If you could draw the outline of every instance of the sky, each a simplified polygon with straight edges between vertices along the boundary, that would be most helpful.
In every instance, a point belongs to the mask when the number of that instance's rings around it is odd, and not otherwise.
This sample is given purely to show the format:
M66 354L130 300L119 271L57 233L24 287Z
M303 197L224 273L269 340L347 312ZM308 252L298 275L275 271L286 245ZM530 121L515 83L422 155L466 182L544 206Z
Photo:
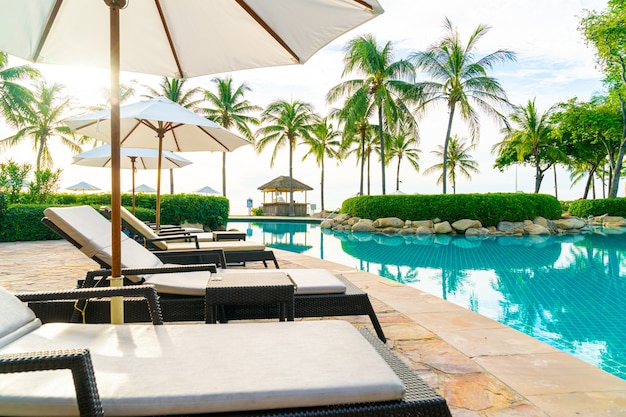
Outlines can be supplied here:
M379 0L385 10L384 14L342 36L322 49L303 65L256 69L192 78L185 86L212 89L211 78L231 75L236 85L246 82L252 89L246 99L262 107L277 99L305 101L312 104L316 112L324 116L330 108L324 99L329 89L345 80L359 78L355 73L342 79L344 47L349 40L364 34L373 34L379 43L392 42L395 60L407 57L410 53L425 50L444 35L443 20L447 17L459 31L464 42L480 23L491 27L478 44L478 56L500 49L509 49L517 54L517 62L495 66L490 74L499 80L512 104L523 105L534 98L539 110L543 112L553 105L574 97L587 101L594 93L602 91L602 75L596 67L593 49L587 46L577 27L584 10L600 10L606 8L607 0L504 0L497 2L486 0L441 0L434 2L407 0ZM251 198L255 207L271 199L256 188L280 175L288 175L288 149L279 150L274 166L270 166L272 146L259 154L249 145L227 154L227 196L230 200L231 214L247 214L246 199ZM493 168L495 156L491 151L492 146L502 140L499 126L486 115L480 114L481 133L478 144L471 154L481 170L469 180L458 176L456 193L491 192L534 192L534 169L530 167L509 168L501 172ZM444 142L447 123L446 108L433 108L420 119L420 171L416 172L405 160L400 171L400 190L405 193L438 194L443 188L435 183L439 174L422 175L427 168L440 162L431 152ZM57 82L66 86L66 92L83 106L103 102L102 90L109 85L109 71L49 65L37 65L48 82ZM176 193L188 193L207 185L221 192L222 153L196 152L180 154L194 163L174 171L174 189ZM360 171L356 158L350 157L339 164L326 160L324 199L326 210L338 209L342 201L358 193ZM51 143L55 168L62 168L61 190L80 181L85 181L110 192L110 175L107 169L72 165L72 153L53 139ZM311 157L303 161L306 146L298 146L294 155L293 177L315 189L305 194L296 192L295 201L315 204L317 212L320 208L320 170ZM571 185L569 173L559 167L557 171L556 191L560 200L572 200L583 196L583 183ZM35 154L28 144L0 152L0 161L35 162ZM375 157L371 163L371 194L382 194L381 162ZM162 77L122 73L123 84L132 80L156 88ZM136 182L156 188L156 170L137 171ZM391 194L396 188L396 159L386 168L386 191ZM540 192L555 195L554 175L550 171L544 178ZM451 133L468 137L467 128L457 114ZM131 172L125 169L122 173L122 192L131 189ZM169 172L163 171L162 190L170 192ZM0 139L11 135L12 130L0 125ZM11 59L11 65L24 64L19 59Z

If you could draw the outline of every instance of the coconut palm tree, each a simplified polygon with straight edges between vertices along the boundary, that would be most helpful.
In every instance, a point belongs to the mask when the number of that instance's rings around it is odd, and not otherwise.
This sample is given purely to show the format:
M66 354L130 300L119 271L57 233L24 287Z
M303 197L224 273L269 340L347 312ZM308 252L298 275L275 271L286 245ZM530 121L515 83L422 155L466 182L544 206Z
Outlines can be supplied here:
M406 157L406 158L410 165L414 168L416 172L419 172L419 153L421 152L417 147L419 144L419 139L415 134L416 132L412 129L407 129L406 123L399 122L388 136L387 145L388 143L388 151L387 155L389 163L393 158L397 158L396 179L396 191L399 191L400 185L400 169L402 160Z
M20 117L29 111L30 105L34 99L31 91L27 88L19 83L20 81L33 80L40 77L40 73L34 68L26 65L10 67L8 65L8 56L5 52L0 52L0 112L4 117L8 125L12 127L16 127Z
M471 173L480 173L477 162L471 159L470 151L474 149L475 145L468 144L466 139L452 136L449 141L447 153L448 168L447 172L452 184L453 194L456 194L456 187L457 169L466 179L471 180ZM437 181L439 185L444 179L444 175L445 171L442 163L438 163L425 170L423 174L427 175L436 172L442 172ZM431 151L431 153L443 159L444 146L438 144L438 150Z
M283 100L278 100L269 104L262 114L261 119L262 126L257 131L256 149L258 153L262 152L269 144L275 142L275 146L270 161L270 166L273 167L278 151L287 145L289 149L289 169L290 187L289 216L294 216L293 183L293 154L297 139L300 138L308 141L311 137L311 133L314 124L318 121L319 117L314 113L312 105L298 100L289 101Z
M142 86L149 92L141 96L145 98L155 98L161 96L163 96L189 110L196 111L198 106L203 100L199 97L203 91L201 88L197 87L189 89L183 88L187 81L188 80L165 77L159 85L160 90L158 90L146 85ZM174 195L174 176L173 169L170 169L170 193Z
M549 120L553 109L549 109L541 114L536 107L534 98L524 106L516 106L509 118L513 126L502 130L504 137L503 141L493 146L491 150L497 152L496 167L502 167L514 162L526 162L532 165L535 169L535 193L539 192L545 172L557 162L566 160L566 156L557 146L558 139L552 133L552 125ZM512 158L517 158L513 162Z
M68 147L75 153L81 152L81 148L70 128L63 123L71 107L69 98L61 96L64 86L55 83L50 87L43 81L36 86L33 94L34 100L28 110L18 121L18 130L15 134L0 141L0 149L17 145L28 139L32 140L33 148L36 152L36 170L39 171L42 166L47 167L53 166L53 161L49 147L51 138L55 137L60 139L62 144Z
M354 96L353 102L357 103L361 115L371 112L361 110L376 108L378 120L378 138L380 143L382 172L382 194L386 194L385 167L385 147L383 134L385 123L395 123L398 119L412 120L408 97L416 100L419 91L411 81L414 73L414 68L410 61L404 60L394 61L392 42L388 42L380 48L373 35L367 34L349 41L345 48L344 69L342 77L354 72L365 78L345 81L332 88L327 95L327 101L331 103L343 97Z
M326 157L340 161L342 157L341 150L341 141L337 138L341 138L341 132L335 129L327 117L326 117L313 124L311 131L312 135L303 142L309 146L308 152L304 155L303 160L307 158L310 154L315 158L316 162L321 169L320 190L321 188L321 210L325 210L324 195L324 163Z
M213 121L228 129L236 128L243 136L252 141L255 139L249 125L259 125L259 120L248 113L262 111L261 107L253 105L243 98L245 94L252 91L250 87L244 83L235 88L231 76L224 78L217 78L211 79L217 89L217 94L207 90L204 91L204 99L210 103L211 107L205 107L199 108L200 112L206 115L208 119ZM223 196L226 197L226 152L222 152L222 186Z
M448 105L448 124L442 151L443 157L443 173L442 182L444 195L447 190L448 149L455 113L458 109L462 118L468 125L473 143L478 140L480 131L478 109L506 124L506 117L499 111L510 106L504 90L496 79L488 75L488 71L496 64L516 60L516 54L508 50L501 49L480 58L476 58L477 44L489 30L489 26L480 24L470 36L467 44L463 44L457 28L447 18L443 21L446 34L425 52L417 52L409 55L409 59L414 62L417 71L422 71L430 76L430 80L418 83L423 95L423 107L443 101Z

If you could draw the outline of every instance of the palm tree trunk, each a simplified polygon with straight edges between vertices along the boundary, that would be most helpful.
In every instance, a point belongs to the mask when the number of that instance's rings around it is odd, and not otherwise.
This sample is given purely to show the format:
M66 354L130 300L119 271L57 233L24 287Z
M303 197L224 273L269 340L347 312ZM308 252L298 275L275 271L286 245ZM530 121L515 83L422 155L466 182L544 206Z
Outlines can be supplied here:
M380 148L381 155L382 175L382 194L385 195L386 193L386 189L385 166L385 147L383 131L383 126L382 107L380 104L378 107L379 130ZM368 192L369 195L369 189Z
M399 191L399 186L400 182L399 178L400 170L401 158L402 157L398 156L398 160L396 176L396 191Z
M371 170L371 151L368 151L367 158L367 195L371 195L371 174L370 176Z
M291 217L295 216L294 204L293 191L293 144L294 140L291 138L289 138L289 187L290 191L289 206L289 216Z
M321 189L321 209L323 212L325 207L324 202L324 159L322 156L321 165L321 179L320 183Z
M361 136L361 165L360 182L360 186L359 195L363 196L364 183L364 179L365 157L365 137L364 132Z
M621 170L622 169L623 159L626 152L626 101L620 96L621 110L622 108L623 130L621 144L619 150L618 157L615 164L615 167L609 188L609 198L613 198L617 197L617 195Z
M223 196L226 197L226 152L223 152L222 163L222 184Z
M444 143L443 156L443 162L442 166L443 174L442 182L443 186L443 194L447 194L447 166L448 152L448 148L451 132L452 125L455 108L455 103L454 101L450 103L449 117L446 135Z
M543 174L540 167L538 159L536 163L535 187L535 191L534 191L536 194L539 193L540 188L543 177Z
M553 165L554 183L555 193L555 197L558 201L558 190L557 177L556 164Z

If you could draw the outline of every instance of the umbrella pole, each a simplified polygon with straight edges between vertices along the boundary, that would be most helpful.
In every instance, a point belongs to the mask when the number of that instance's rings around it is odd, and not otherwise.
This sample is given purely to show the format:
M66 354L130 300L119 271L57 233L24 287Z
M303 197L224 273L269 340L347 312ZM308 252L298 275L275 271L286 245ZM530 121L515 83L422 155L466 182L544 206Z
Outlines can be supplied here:
M162 155L162 143L164 134L160 128L158 133L159 143L158 155L157 180L157 184L156 207L156 232L158 235L160 228L160 205L161 175L162 159L161 161Z
M110 285L114 287L123 286L123 279L121 275L121 205L120 176L121 172L120 153L120 52L119 25L119 12L126 4L126 0L104 0L110 9L110 50L111 72L111 185L111 196L112 256ZM111 324L120 324L124 322L123 297L111 297Z
M130 157L131 162L132 176L132 214L135 215L135 163L136 157L132 156L133 157Z

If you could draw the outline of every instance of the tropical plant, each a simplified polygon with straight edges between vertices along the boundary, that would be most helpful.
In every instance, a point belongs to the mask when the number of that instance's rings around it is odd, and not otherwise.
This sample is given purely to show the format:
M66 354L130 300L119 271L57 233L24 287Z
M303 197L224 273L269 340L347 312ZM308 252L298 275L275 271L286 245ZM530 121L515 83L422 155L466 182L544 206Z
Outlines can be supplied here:
M354 39L348 42L345 48L344 69L342 77L354 72L365 78L345 81L332 88L327 95L327 101L331 103L343 97L348 97L344 106L348 108L347 112L356 115L351 118L356 121L368 116L375 108L377 112L378 124L378 136L381 153L382 177L382 194L386 194L385 166L386 160L385 156L384 129L385 124L392 124L401 119L408 123L415 122L408 106L419 96L415 84L411 83L414 72L414 67L409 61L405 60L394 61L392 42L388 42L380 48L372 34L368 34Z
M468 143L466 139L455 135L450 137L447 153L448 168L447 173L452 184L453 194L456 194L457 174L457 169L466 179L471 180L473 173L479 173L478 164L472 158L470 153L475 147L475 145ZM424 171L425 175L440 171L441 173L437 180L437 184L441 184L444 179L444 174L443 163L439 163L430 167ZM430 152L443 160L444 147L438 144L438 149Z
M416 172L419 172L419 153L421 152L417 147L419 144L419 138L415 134L414 130L407 131L406 124L402 122L398 122L392 131L388 135L388 139L386 142L388 145L387 157L389 162L392 158L397 158L396 180L396 191L399 191L400 187L400 169L402 160L406 157L407 160Z
M249 125L259 125L258 119L248 113L259 112L262 110L259 106L252 105L248 100L244 99L245 94L252 91L248 84L244 83L235 88L231 77L225 78L214 78L212 81L215 85L217 89L217 94L207 90L204 91L204 99L210 103L211 107L203 107L198 109L209 119L219 124L226 129L236 128L244 137L252 141L255 139ZM222 186L223 196L226 196L226 152L222 152Z
M317 164L321 169L320 187L321 193L321 211L325 210L324 190L325 184L325 179L324 175L325 169L325 158L336 159L338 163L342 159L341 148L341 142L338 138L341 136L341 132L335 129L327 117L325 117L313 124L311 131L312 135L304 140L304 144L309 145L309 150L303 157L303 161L310 155L314 157Z
M20 202L20 193L26 184L26 180L32 168L31 164L25 163L19 164L13 160L9 160L4 163L0 163L0 193L7 195L7 202L10 204L16 204Z
M10 67L8 65L8 56L5 52L0 52L0 113L3 115L9 126L16 127L19 121L30 109L30 105L34 99L31 91L26 87L20 84L19 81L33 80L39 78L40 74L36 69L27 65Z
M531 164L535 169L535 193L539 192L545 172L555 164L566 160L566 156L559 147L559 140L552 132L552 125L549 120L553 108L543 113L539 113L533 98L524 106L515 106L514 111L509 117L514 126L505 128L501 131L505 135L502 142L495 144L492 148L492 152L497 152L498 156L493 167L501 169L514 163L521 162Z
M75 153L81 152L80 144L75 138L69 127L62 122L67 117L67 112L71 110L70 99L61 95L64 87L57 83L49 86L43 81L36 86L34 93L34 100L28 110L18 121L18 130L15 134L0 141L0 149L15 146L27 139L31 139L33 148L36 152L36 159L35 170L39 171L42 167L49 167L53 165L53 161L49 147L51 138L56 137L60 139L61 143L69 148Z
M319 118L314 112L311 104L296 100L290 101L278 100L269 104L262 114L261 119L262 126L257 131L256 149L258 153L262 152L269 144L275 142L275 146L270 161L270 166L273 166L278 152L283 147L288 146L289 150L289 175L290 183L289 216L294 216L293 181L293 154L298 138L306 140L310 139L313 126Z
M196 110L198 105L203 101L199 98L202 93L202 89L198 87L189 89L183 88L187 81L188 80L165 77L159 85L159 90L146 85L142 86L149 92L141 96L145 98L155 98L161 96L163 96L185 108L192 111ZM174 174L173 169L170 169L170 193L174 195Z
M588 44L595 48L597 60L605 76L604 81L609 90L609 96L614 97L619 104L623 120L626 120L626 41L626 26L624 22L626 18L626 5L623 0L609 0L607 9L601 12L595 11L586 11L581 21L579 28L585 37ZM609 197L613 198L617 196L620 176L622 169L623 159L626 153L626 123L623 123L622 132L618 154L611 168L614 174L610 180L609 189Z
M49 167L41 170L36 170L34 173L34 180L28 184L28 194L26 203L32 203L37 204L46 203L50 195L58 190L58 183L62 172L61 169L51 170Z
M506 125L506 117L499 111L510 106L504 90L496 79L488 75L488 71L497 63L502 63L516 60L516 54L506 49L501 49L477 59L476 55L478 42L488 33L490 27L480 24L470 36L467 44L463 44L457 29L447 17L444 21L445 35L425 52L415 52L408 57L415 63L417 71L423 71L430 76L430 80L417 83L422 92L423 107L443 101L448 106L448 121L442 153L443 159L443 175L442 179L443 193L447 193L448 148L455 114L458 109L462 118L468 125L473 144L479 139L480 129L478 109Z

